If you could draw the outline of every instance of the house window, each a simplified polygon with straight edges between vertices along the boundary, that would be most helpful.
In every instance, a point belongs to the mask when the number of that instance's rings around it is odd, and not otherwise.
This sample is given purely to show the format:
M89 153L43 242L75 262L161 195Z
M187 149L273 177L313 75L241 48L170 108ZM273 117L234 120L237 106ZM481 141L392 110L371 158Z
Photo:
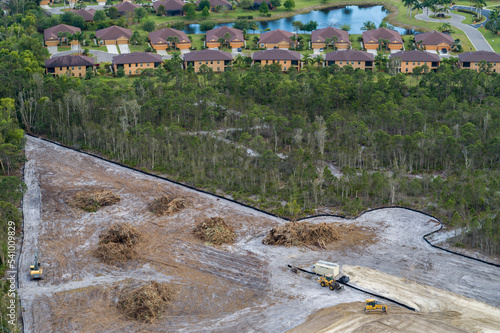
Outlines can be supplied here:
M406 64L407 65L410 63L407 61Z
M81 66L79 66L80 71L81 70Z
M143 63L140 63L140 67L143 67Z
M264 48L265 46L266 45L262 43L261 46L261 48Z
M415 65L415 62L413 62L413 65Z
M284 68L285 72L287 68L285 66Z
M362 62L358 61L358 65L362 64L360 63Z
M219 62L221 61L217 61L217 64L221 63Z
M213 64L213 61L211 61L210 64Z
M199 65L201 65L201 63L203 62L199 61Z
M207 66L208 65L208 61L206 61Z
M418 62L418 65L420 65L420 62Z
M74 66L72 66L72 70L74 70Z
M406 72L408 72L408 68L406 68Z
M63 67L60 67L61 72L63 69Z
M129 74L131 74L131 70L129 70Z
M342 64L342 61L338 62L341 64Z
M220 71L220 67L217 67L217 71Z

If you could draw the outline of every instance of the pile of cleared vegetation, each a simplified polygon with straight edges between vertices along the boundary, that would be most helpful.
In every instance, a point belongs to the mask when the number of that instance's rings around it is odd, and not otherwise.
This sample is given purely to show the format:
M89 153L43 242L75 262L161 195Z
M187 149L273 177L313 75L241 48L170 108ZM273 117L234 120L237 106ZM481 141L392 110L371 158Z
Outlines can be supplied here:
M174 289L169 284L152 281L152 282L127 292L121 295L118 302L118 307L127 317L141 321L150 323L160 316L167 306L169 304L174 300L176 293Z
M316 246L325 249L329 244L338 243L347 246L353 245L368 241L372 236L361 227L352 225L345 225L337 223L321 223L315 224L308 222L289 222L284 225L272 229L262 242L267 245L301 246L299 245L312 246Z
M186 200L183 198L173 198L173 199L166 195L163 195L159 198L155 198L148 206L149 210L159 216L164 215L169 215L177 212L185 208L186 208Z
M234 242L236 238L236 235L232 227L225 222L222 218L218 217L212 217L199 222L198 222L193 231L194 235L201 240L215 245L230 244Z
M94 256L98 258L101 261L107 264L122 263L127 260L134 259L136 256L135 246L142 237L138 230L124 223L116 223L111 226L111 228L104 232L99 236L100 240L97 249L94 250Z
M92 212L96 212L100 207L112 205L120 201L120 197L115 194L109 190L94 190L90 191L85 191L77 193L71 200L70 204L75 207L80 208L86 211Z

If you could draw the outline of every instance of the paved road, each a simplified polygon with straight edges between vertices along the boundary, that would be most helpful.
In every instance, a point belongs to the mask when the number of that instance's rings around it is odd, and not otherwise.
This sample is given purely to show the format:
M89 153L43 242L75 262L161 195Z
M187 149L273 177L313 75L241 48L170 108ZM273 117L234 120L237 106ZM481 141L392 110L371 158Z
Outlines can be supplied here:
M481 13L486 19L484 22L476 24L469 25L475 28L480 28L480 27L485 25L488 21L489 20L490 10L486 9L482 9L481 12ZM452 6L452 9L462 9L475 11L476 10L472 7L466 6Z
M471 41L473 45L477 51L489 51L493 52L492 48L481 33L473 27L469 25L461 23L466 17L459 15L451 13L451 18L446 20L444 19L434 19L429 17L425 11L424 13L416 15L417 19L429 22L449 23L453 26L463 31ZM434 13L430 12L431 16ZM463 50L466 51L471 51L469 50Z

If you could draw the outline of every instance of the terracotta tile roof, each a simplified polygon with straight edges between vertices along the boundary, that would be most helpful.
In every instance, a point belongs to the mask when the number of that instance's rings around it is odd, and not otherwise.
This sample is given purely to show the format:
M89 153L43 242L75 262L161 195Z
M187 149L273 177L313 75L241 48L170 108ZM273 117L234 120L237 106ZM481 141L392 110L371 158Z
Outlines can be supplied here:
M83 17L85 21L86 22L93 21L94 15L96 11L96 10L92 8L93 9L88 9L72 10L72 12Z
M331 27L327 27L327 28L316 30L312 32L311 37L311 41L314 42L325 42L326 38L332 38L333 36L337 37L337 42L349 42L349 33L346 31L339 29Z
M401 51L396 53L392 53L389 58L400 57L402 61L415 61L434 62L438 62L440 61L440 57L436 54L423 51L415 50L411 50L413 51Z
M460 61L463 62L479 62L485 60L483 61L490 62L500 62L500 54L498 53L487 51L479 51L475 52L465 52L461 54L458 55Z
M435 31L430 31L432 32L428 32L415 35L415 42L417 43L421 40L423 45L437 45L443 43L445 43L451 46L454 42L454 39L449 35L441 32Z
M153 6L156 11L160 5L163 5L166 11L182 11L182 9L185 4L182 0L167 0L163 1L157 1L153 3Z
M121 37L123 37L129 39L132 35L132 31L129 29L124 28L117 26L112 26L107 28L99 30L96 31L96 37L97 37L103 40L115 40Z
M206 36L206 41L210 41L213 40L217 41L220 38L224 38L225 33L229 33L232 37L228 40L231 42L235 40L244 41L244 38L242 30L236 29L231 27L223 26L218 28L207 31Z
M113 7L117 8L120 13L134 12L135 9L141 7L141 5L135 4L129 1L124 1L124 2L114 5Z
M200 51L195 51L184 54L184 61L203 61L224 60L233 60L231 53L218 50L202 50Z
M292 36L296 34L290 32L279 29L278 29L276 30L275 30L263 33L260 37L259 43L263 43L265 44L270 43L274 44L275 43L286 42L291 44L294 43L290 38Z
M253 54L253 60L299 60L301 59L301 55L299 52L287 50L279 49L269 49L271 50L266 50L258 51Z
M161 42L166 43L168 42L168 37L177 37L179 40L179 42L190 42L190 41L187 35L182 31L170 28L167 28L159 30L149 33L148 36L152 44L156 44Z
M326 53L325 57L326 61L374 61L374 55L370 53L362 51L354 50L343 50L339 51L334 51Z
M362 33L363 39L363 43L369 43L367 42L376 43L381 39L386 39L390 41L392 43L403 43L402 39L399 33L393 30L392 30L385 28L379 28L377 29L365 31Z
M48 68L60 67L83 66L94 66L94 59L90 57L79 55L67 55L65 56L57 56L50 59L45 59L45 67Z
M112 63L117 65L121 64L125 64L148 63L154 63L163 62L161 55L157 54L138 52L134 52L132 53L128 53L115 56L112 60Z
M58 33L61 32L67 32L71 35L77 32L81 32L81 29L79 28L63 24L60 24L53 27L44 30L44 40L47 40L53 38L58 38Z
M209 0L211 7L221 6L225 6L232 7L231 3L230 3L226 0ZM195 3L198 5L201 1L202 0L199 0Z

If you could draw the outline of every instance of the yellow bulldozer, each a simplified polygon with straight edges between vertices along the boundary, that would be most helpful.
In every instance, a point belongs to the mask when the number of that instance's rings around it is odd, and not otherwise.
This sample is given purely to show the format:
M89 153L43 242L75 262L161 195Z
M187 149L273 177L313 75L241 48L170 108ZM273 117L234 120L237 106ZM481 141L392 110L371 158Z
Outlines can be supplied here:
M383 304L379 302L374 299L366 299L365 309L365 313L380 312L385 312L387 315L387 305Z
M324 275L318 279L318 281L322 287L324 287L328 286L330 290L335 291L343 290L341 289L343 288L332 276Z
M30 265L30 276L31 280L36 279L40 279L42 278L42 274L43 268L38 261L37 250L35 253L34 265Z

